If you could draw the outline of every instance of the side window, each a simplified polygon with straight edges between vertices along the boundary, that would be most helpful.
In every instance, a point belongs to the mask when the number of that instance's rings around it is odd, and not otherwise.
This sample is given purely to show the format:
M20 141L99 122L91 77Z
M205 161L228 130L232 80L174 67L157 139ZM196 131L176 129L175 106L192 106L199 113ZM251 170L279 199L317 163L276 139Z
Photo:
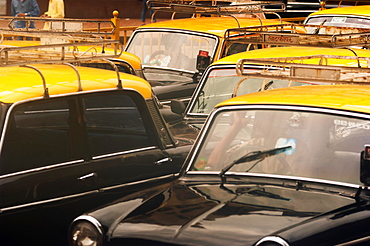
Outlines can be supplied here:
M140 148L152 146L154 145L153 137L147 130L145 124L145 119L139 109L132 97L122 93L117 94L109 94L88 96L83 99L88 138L91 151L93 156L119 152Z
M2 174L31 169L53 164L69 161L73 159L70 146L70 128L69 120L71 119L70 114L69 105L67 101L45 100L22 104L14 108L11 114L5 136L1 157L1 165L0 172Z

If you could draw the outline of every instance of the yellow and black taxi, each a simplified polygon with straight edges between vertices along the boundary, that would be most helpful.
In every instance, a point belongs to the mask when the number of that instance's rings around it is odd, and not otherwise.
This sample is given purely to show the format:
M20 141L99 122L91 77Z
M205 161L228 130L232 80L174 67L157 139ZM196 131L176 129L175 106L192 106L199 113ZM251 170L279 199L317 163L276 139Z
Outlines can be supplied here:
M159 100L166 104L172 99L179 99L188 102L199 80L199 74L211 63L216 61L225 56L244 51L253 49L250 44L241 41L235 42L235 38L242 37L245 33L230 32L229 29L258 26L265 26L281 24L282 22L276 15L274 19L262 19L259 15L269 11L283 11L285 4L277 5L276 9L267 9L269 5L276 6L274 2L262 2L263 5L245 1L231 6L229 1L228 5L223 4L214 6L207 6L205 1L198 1L195 5L181 4L176 1L158 0L153 2L153 11L169 10L177 14L186 14L203 15L198 18L180 18L143 25L136 29L125 47L125 51L136 55L142 60L143 73L151 85ZM157 7L158 2L166 5ZM300 29L298 31L305 31Z
M0 53L1 58L0 107L1 114L0 167L0 241L2 245L65 245L68 226L72 219L85 211L100 205L120 194L128 193L167 179L171 179L177 174L190 148L190 143L173 138L159 112L149 83L137 76L101 69L76 66L72 65L84 57L75 58L78 53L63 52L73 46L81 47L82 43L47 46L31 52L35 47L3 47ZM87 60L104 59L95 57L86 57ZM112 56L105 54L105 60Z
M259 91L291 86L311 85L311 83L303 82L298 82L290 83L289 80L283 79L267 81L264 78L249 76L247 72L254 72L263 69L274 69L274 67L268 67L258 64L243 64L244 75L237 74L236 68L240 59L254 59L259 58L281 60L297 63L318 64L324 62L331 65L359 67L356 57L370 57L370 51L364 49L354 48L349 49L345 48L332 48L332 46L343 44L355 44L355 42L356 33L352 34L336 35L333 40L332 35L312 34L280 33L268 33L263 32L261 35L261 40L260 44L269 45L268 40L270 39L275 40L273 44L278 44L286 47L275 47L253 50L239 53L225 57L211 64L205 71L196 88L188 105L186 107L180 100L172 100L170 106L164 106L161 110L162 115L164 116L170 127L171 132L176 136L180 136L195 139L209 114L217 104L225 100L236 96L255 92ZM330 56L353 57L353 60L347 59L329 58ZM318 56L318 59L304 59L311 56L312 57ZM361 41L356 44L360 46L367 43ZM294 39L300 39L292 46ZM319 57L326 56L324 61ZM258 39L253 37L255 43ZM338 44L332 41L337 40ZM282 43L285 39L287 43Z
M82 215L74 220L70 229L69 239L72 246L90 242L96 246L107 245L249 245L257 246L356 245L367 245L370 241L369 173L370 127L370 87L362 84L368 83L369 67L353 68L334 66L313 66L309 64L296 64L282 63L282 68L289 66L290 70L268 71L262 76L272 80L284 78L299 81L345 84L290 87L263 91L233 98L218 104L212 112L191 150L183 167L180 177L176 180L125 196L116 201Z

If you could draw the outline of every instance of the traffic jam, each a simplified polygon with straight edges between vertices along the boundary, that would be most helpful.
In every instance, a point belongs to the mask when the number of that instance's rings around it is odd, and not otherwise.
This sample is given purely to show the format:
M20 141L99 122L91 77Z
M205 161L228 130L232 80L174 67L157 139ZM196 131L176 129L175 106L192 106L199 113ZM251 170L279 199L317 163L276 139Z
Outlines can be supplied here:
M116 29L112 21L26 17L0 18L10 24L1 28L0 71L0 246L90 246L163 245L297 246L370 245L370 6L364 1L323 0L318 3L307 1L201 0L148 0L147 5L152 14L152 22L136 27L126 44L107 37L107 30L101 30L101 25L111 25L111 35ZM55 29L15 28L17 21L57 25ZM157 13L170 13L172 18L161 21L154 21ZM311 9L298 19L295 15L300 8ZM84 28L84 23L97 26L96 30Z

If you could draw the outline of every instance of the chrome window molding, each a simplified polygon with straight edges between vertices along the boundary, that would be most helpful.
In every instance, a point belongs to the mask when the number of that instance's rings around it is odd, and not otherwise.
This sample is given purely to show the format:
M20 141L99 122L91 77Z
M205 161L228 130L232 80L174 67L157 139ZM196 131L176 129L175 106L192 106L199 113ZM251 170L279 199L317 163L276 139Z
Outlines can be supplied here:
M102 155L92 157L93 160L96 160L104 158L111 157L119 155L124 155L132 153L144 151L149 150L155 149L158 147L154 146L152 146L148 147L142 148L130 150L119 152L118 152Z
M365 113L359 112L348 111L339 109L334 109L322 108L313 106L279 105L275 105L277 104L271 105L268 104L264 105L241 105L225 106L218 108L214 109L210 115L207 119L200 134L199 134L196 142L193 146L190 152L189 159L186 163L188 164L184 172L189 172L191 167L189 164L194 163L194 159L195 157L194 153L198 153L202 142L203 144L205 136L209 134L208 133L211 127L210 126L214 120L215 117L221 112L225 112L233 110L287 110L307 112L323 113L337 115L353 117L358 118L364 118L370 120L370 115Z

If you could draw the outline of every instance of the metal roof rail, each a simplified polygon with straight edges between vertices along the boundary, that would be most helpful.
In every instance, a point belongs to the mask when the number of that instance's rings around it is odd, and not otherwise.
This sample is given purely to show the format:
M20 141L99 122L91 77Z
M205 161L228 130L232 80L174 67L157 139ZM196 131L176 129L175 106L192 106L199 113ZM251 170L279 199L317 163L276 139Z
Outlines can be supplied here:
M221 1L214 0L210 1L202 0L149 0L147 3L148 8L155 12L154 14L159 11L166 12L189 14L219 15L251 14L255 13L274 12L282 12L286 10L286 5L281 1L260 1L238 0L219 0Z
M319 83L342 84L370 84L370 57L344 56L320 55L314 56L290 57L275 58L247 59L242 59L238 61L236 69L238 75L241 76L289 80ZM357 67L352 67L340 65L328 65L328 59L336 59L353 61L356 64L360 65ZM256 64L263 65L264 69L252 72L243 69L246 64ZM336 64L334 60L332 64Z
M68 35L81 36L101 36L113 34L115 31L116 27L112 21L108 20L95 20L79 19L57 18L30 17L0 17L0 20L9 21L6 27L0 27L0 33L11 34L8 32L13 32L13 34L22 33L32 34L39 37L46 34ZM45 24L43 23L48 23L49 29L28 28L30 22ZM27 23L26 28L14 28L14 21L24 21ZM95 31L86 31L84 27L87 23L91 27L95 27L89 30L97 30ZM107 26L108 28L109 31L107 31Z
M311 33L300 33L296 30L300 29L303 30L307 27L322 28L318 25L301 25L290 23L291 24L270 25L251 27L228 29L225 34L225 39L228 41L238 41L248 43L281 46L299 46L322 47L341 48L355 46L365 46L370 44L370 29L347 28L339 28L335 27L335 33L331 34Z
M0 46L0 66L4 67L9 66L16 66L41 63L72 63L95 60L99 60L119 57L123 51L123 47L118 40L103 40L97 39L93 42L83 42L65 43L51 44L32 46L17 47L9 46ZM113 53L105 53L104 50L106 46L113 47ZM82 46L86 46L86 50L80 50Z

